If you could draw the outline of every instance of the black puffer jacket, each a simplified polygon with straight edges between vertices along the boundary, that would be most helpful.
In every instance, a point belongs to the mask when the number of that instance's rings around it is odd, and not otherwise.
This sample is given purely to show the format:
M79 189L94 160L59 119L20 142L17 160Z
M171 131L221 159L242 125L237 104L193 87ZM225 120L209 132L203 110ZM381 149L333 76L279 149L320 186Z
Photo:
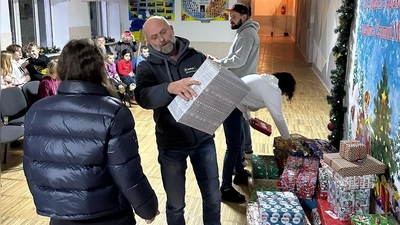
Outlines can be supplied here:
M205 60L205 55L190 47L187 39L176 37L178 49L178 58L176 62L169 57L155 50L149 45L149 57L144 61L140 62L136 70L136 75L137 79L135 93L136 100L141 107L154 110L153 118L156 123L156 133L158 148L161 150L172 148L183 148L195 146L214 136L177 122L173 117L167 107L176 95L170 95L167 89L169 83L183 79L183 78L192 77Z
M103 86L87 82L73 81L62 81L59 87L57 95L40 100L32 106L25 116L24 156L23 163L25 175L37 209L38 214L60 219L77 220L95 218L120 211L132 205L137 215L145 219L149 219L155 216L158 209L158 203L157 198L146 177L143 173L138 152L138 142L134 127L134 122L131 112L118 100L109 96L107 89Z

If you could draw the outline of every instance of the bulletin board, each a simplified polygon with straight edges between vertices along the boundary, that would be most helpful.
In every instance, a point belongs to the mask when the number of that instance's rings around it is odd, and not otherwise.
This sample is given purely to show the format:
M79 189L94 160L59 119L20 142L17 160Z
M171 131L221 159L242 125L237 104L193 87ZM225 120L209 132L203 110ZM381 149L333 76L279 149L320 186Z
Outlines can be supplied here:
M225 0L182 0L182 10L181 8L182 21L225 21L229 19L229 12L225 9L229 8L229 1Z
M171 21L175 20L175 11L174 9L175 5L174 0L129 0L129 20L133 20L139 17L141 14L143 18L147 18L146 13L147 12L152 16L162 16L168 20L172 20Z

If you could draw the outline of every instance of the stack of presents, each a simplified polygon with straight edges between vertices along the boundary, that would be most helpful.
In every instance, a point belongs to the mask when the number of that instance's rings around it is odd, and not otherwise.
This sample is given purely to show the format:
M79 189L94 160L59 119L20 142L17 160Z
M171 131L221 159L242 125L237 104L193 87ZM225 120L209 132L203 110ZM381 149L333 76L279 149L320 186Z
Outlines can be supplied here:
M350 225L385 224L398 224L396 220L392 215L384 214L370 214L371 190L375 187L377 175L385 173L385 164L368 155L366 146L358 141L352 140L341 140L339 150L330 145L328 141L317 139L310 139L298 134L291 134L293 146L286 146L286 142L280 137L274 137L274 156L258 155L253 155L250 169L253 175L249 180L250 200L247 207L247 221L249 225L280 224L311 224L315 225L324 224L335 225L346 224Z
M285 224L311 224L310 219L315 225L324 224L352 224L356 225L373 224L396 224L394 217L387 215L369 214L370 198L370 190L374 188L376 175L385 173L385 165L367 154L366 146L356 141L342 141L338 151L325 140L309 139L299 134L291 134L293 145L286 147L286 142L280 137L274 137L274 156L252 155L252 175L249 179L250 199L247 209L248 225ZM231 72L207 59L197 71L192 78L202 83L193 87L198 96L190 101L185 101L177 96L168 107L176 121L208 133L213 134L226 118L247 94L250 90L248 86ZM386 199L388 195L383 188L378 188L383 193L378 197L385 202L380 204L388 208Z

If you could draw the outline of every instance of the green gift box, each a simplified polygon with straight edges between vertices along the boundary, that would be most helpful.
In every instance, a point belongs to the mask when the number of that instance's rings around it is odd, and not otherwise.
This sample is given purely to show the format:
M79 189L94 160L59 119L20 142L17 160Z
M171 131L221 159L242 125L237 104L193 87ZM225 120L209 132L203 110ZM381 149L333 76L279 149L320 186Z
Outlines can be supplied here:
M400 224L396 221L395 217L389 214L365 214L361 215L357 215L351 216L351 225L398 225Z
M276 191L278 190L277 187L278 180L266 179L252 179L250 176L248 181L250 194L250 202L257 202L257 191Z
M277 179L279 176L279 169L276 161L274 156L261 155L257 155L253 154L252 157L252 166L253 178L256 179Z

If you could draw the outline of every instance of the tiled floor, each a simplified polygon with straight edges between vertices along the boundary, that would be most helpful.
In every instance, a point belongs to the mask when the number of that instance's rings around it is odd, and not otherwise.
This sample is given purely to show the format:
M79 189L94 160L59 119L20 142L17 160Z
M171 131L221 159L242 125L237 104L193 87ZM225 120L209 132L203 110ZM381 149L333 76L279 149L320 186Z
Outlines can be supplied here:
M292 102L284 101L284 114L291 132L302 134L307 137L325 139L328 133L326 126L329 119L329 105L325 102L327 92L309 65L304 60L296 45L290 37L261 37L259 73L268 73L284 71L290 72L295 76L297 83L297 89ZM8 152L8 163L1 166L1 181L2 185L0 207L2 225L48 224L48 218L42 217L36 214L31 195L27 187L22 168L22 149L14 149ZM136 123L136 130L138 135L143 168L159 198L161 214L157 217L153 224L166 224L165 215L165 194L162 186L156 152L154 132L154 125L151 111L142 109L137 106L131 107ZM192 170L189 166L187 173L187 195L186 220L188 225L202 225L201 214L201 196ZM227 204L222 203L222 225L246 225L245 211L246 205ZM273 136L280 136L274 124L272 136L268 137L252 129L253 150L260 154L272 154L272 144ZM225 142L223 133L221 128L216 131L216 140L219 167L221 171L225 147ZM268 111L264 109L257 112L253 115L266 121L272 121ZM236 187L243 192L248 194L248 187ZM146 224L142 219L138 218L138 224ZM211 49L213 44L209 44Z

